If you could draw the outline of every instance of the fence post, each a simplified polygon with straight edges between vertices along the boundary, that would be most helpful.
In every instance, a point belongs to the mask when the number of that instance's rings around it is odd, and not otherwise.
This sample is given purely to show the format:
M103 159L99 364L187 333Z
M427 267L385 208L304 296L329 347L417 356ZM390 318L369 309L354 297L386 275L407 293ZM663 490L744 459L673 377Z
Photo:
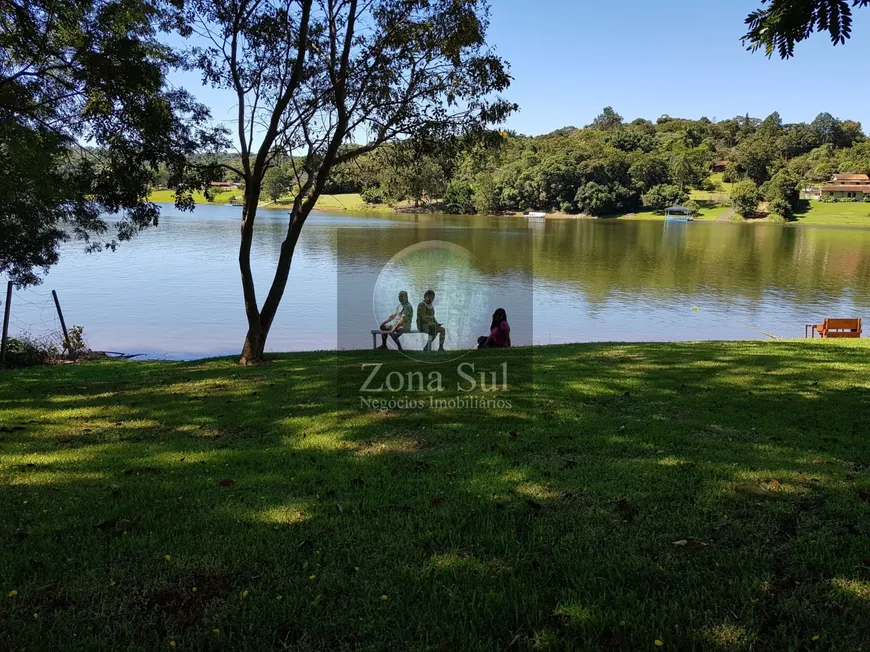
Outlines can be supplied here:
M55 290L52 290L52 294L54 301L58 314L64 337L65 344L66 348L70 355L74 354L73 353L69 340L68 332L59 302L57 294Z
M5 364L6 353L7 351L8 328L10 317L11 303L13 286L13 282L9 281L7 284L6 301L4 308L4 317L2 331L2 340L0 340L0 365Z

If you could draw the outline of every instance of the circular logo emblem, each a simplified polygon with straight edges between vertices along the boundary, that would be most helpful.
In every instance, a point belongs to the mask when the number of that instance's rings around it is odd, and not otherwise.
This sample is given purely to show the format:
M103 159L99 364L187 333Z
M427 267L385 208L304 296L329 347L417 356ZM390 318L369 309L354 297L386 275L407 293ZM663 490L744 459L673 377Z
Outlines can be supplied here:
M492 311L489 282L483 266L479 260L466 249L454 243L437 240L430 240L415 244L400 251L384 266L375 284L373 298L373 310L376 321L380 324L391 315L398 313L392 324L403 314L407 322L409 308L413 311L410 324L402 322L402 330L424 330L421 334L407 333L400 337L402 352L408 357L423 362L439 363L461 357L477 347L477 336L488 335ZM444 354L439 352L442 334L443 329ZM429 291L434 292L434 300L426 301ZM426 345L431 345L431 351L422 351ZM407 293L406 303L402 303L400 297L405 298Z

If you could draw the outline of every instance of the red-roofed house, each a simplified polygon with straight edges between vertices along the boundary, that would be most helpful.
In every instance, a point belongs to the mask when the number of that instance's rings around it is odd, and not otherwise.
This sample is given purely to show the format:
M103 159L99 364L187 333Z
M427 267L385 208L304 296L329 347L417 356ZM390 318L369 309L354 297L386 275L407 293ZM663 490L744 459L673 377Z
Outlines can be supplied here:
M853 185L856 184L870 184L870 177L866 174L834 174L830 183L834 185L839 184Z
M820 197L832 197L840 199L856 199L861 200L870 195L870 177L865 174L834 174L829 184L821 186L820 191Z

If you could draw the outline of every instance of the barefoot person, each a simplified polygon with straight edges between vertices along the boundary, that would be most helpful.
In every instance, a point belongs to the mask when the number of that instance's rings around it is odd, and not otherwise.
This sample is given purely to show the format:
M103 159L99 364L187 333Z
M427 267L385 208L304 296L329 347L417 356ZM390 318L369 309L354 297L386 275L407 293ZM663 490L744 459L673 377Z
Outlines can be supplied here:
M388 317L380 326L380 330L385 331L390 331L389 335L393 340L399 350L403 350L399 340L402 333L410 329L413 318L413 308L409 301L407 292L403 290L399 294L399 304L395 312ZM382 344L380 348L387 349L387 334L382 334Z
M439 346L438 351L444 351L445 330L442 324L436 321L434 307L432 306L435 296L435 292L431 290L427 290L422 301L417 308L417 329L421 332L428 334L428 340L423 350L426 351L431 351L431 346L436 336L439 336Z
M510 331L510 326L507 320L506 312L503 308L499 308L494 312L491 324L489 336L482 336L478 338L478 348L503 348L511 346Z

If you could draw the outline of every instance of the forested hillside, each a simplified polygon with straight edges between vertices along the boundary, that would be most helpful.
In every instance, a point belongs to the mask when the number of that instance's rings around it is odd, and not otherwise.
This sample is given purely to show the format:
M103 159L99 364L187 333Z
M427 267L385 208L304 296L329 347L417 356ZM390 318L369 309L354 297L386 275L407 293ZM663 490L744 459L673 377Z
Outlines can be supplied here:
M491 213L538 210L605 215L623 214L645 208L658 210L675 203L691 203L690 191L712 191L715 199L733 205L738 214L749 215L764 201L770 212L789 219L797 205L801 186L827 180L835 173L870 173L870 146L859 122L839 119L825 112L809 123L784 124L777 112L762 120L745 116L715 122L706 118L692 120L663 116L652 122L641 118L627 123L609 106L590 124L582 128L566 127L545 135L529 136L503 131L474 136L415 140L395 144L335 170L326 193L360 193L368 203L391 205L404 202L417 206L432 205L451 213ZM274 201L291 194L296 180L290 157L268 171L265 190ZM712 164L727 162L723 176L710 178Z

